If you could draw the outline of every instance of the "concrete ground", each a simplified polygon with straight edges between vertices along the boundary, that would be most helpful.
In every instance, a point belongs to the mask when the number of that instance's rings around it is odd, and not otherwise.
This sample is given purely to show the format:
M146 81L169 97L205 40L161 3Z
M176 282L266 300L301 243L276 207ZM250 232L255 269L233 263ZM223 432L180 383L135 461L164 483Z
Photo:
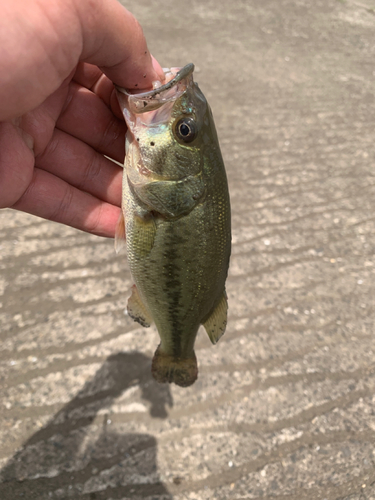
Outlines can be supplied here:
M151 51L165 67L196 63L195 76L213 109L228 172L233 212L233 253L227 288L231 307L227 332L215 347L201 331L197 343L200 376L196 384L187 389L157 384L150 377L150 360L158 341L155 329L143 329L124 314L130 278L125 255L115 256L112 242L16 212L0 211L0 435L0 500L26 499L269 500L375 500L375 185L374 152L375 12L373 0L233 0L229 2L209 0L147 2L131 0L127 4L143 25Z

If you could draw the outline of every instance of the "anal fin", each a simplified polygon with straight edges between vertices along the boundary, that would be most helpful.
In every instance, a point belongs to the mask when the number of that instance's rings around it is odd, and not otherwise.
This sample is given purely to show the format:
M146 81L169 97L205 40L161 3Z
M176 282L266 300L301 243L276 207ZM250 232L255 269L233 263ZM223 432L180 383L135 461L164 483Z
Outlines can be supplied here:
M132 292L127 304L127 310L128 314L132 319L140 324L145 327L149 327L153 320L151 316L139 295L136 285L132 285Z
M227 297L225 289L219 302L216 306L211 312L207 320L203 324L204 327L212 343L215 345L224 333L226 328L227 320L227 312L228 308Z

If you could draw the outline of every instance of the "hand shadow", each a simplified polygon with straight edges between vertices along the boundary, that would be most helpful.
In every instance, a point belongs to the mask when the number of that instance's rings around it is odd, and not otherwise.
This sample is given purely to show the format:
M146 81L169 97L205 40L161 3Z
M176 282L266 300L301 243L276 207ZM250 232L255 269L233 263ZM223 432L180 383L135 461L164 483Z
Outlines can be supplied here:
M57 413L49 424L31 437L0 472L0 500L13 500L20 498L44 500L54 498L83 498L101 500L127 498L145 498L152 495L157 495L157 500L173 499L159 479L156 462L157 442L153 436L146 434L115 432L111 430L110 417L105 411L125 390L138 385L142 391L142 398L151 404L150 415L155 418L167 418L166 406L173 406L169 386L158 384L152 380L150 372L150 359L141 353L119 353L109 357L91 381L87 382L75 398Z

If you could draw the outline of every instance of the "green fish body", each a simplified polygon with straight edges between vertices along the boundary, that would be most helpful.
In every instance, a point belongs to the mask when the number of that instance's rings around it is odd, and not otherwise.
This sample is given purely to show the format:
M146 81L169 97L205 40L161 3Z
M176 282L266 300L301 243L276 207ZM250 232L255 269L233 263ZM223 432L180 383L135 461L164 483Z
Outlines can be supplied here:
M155 322L161 341L152 361L152 374L158 382L173 382L181 386L189 386L196 380L198 371L194 348L195 339L200 325L204 326L212 342L216 343L224 332L227 321L227 301L225 286L229 263L231 241L229 196L226 175L210 107L192 76L194 67L191 63L180 70L171 70L165 75L169 82L152 91L141 94L129 94L118 88L118 96L127 124L127 152L124 166L122 207L129 265L135 284L128 302L128 314L145 327Z

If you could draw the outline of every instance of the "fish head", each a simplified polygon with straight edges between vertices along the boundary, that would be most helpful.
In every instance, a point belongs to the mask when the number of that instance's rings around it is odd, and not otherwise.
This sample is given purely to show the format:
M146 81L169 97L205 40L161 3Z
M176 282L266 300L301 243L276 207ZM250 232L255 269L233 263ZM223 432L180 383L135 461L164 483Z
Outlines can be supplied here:
M179 180L190 176L199 174L202 170L202 158L201 149L208 140L206 129L208 124L207 116L210 111L206 99L193 79L194 64L189 64L183 68L174 68L165 70L166 83L162 86L159 81L154 84L155 88L149 92L131 93L117 87L118 98L128 128L127 139L127 150L131 150L132 160L132 168L137 171L130 173L130 178L148 180Z

